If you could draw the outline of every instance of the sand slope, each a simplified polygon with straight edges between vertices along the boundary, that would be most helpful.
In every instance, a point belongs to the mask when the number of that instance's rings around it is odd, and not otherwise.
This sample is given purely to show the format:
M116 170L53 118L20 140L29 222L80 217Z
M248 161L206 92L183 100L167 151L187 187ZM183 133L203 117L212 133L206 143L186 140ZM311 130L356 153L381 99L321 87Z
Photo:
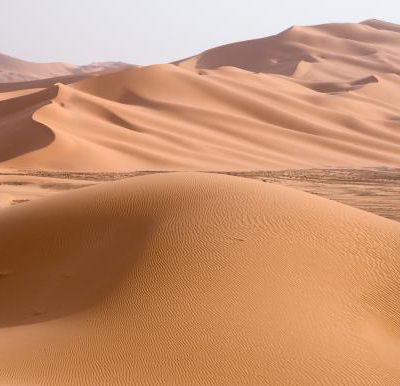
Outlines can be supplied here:
M399 320L400 228L398 223L307 194L281 187L236 177L194 173L180 173L148 176L101 185L2 210L0 221L0 308L0 384L142 384L146 383L205 384L398 384L400 380L398 333Z

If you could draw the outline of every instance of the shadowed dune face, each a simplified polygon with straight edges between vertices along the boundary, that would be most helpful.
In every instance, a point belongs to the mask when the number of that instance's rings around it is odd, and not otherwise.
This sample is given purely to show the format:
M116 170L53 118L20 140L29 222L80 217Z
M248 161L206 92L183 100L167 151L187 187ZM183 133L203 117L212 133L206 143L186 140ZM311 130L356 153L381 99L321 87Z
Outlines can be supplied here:
M99 206L100 202L93 206L84 200L82 207L71 202L65 206L52 205L39 214L41 220L35 215L21 213L20 221L1 222L0 228L2 235L0 244L4 254L0 261L1 302L0 328L40 322L76 313L91 306L107 295L140 261L147 239L151 234L151 223L153 219L147 219L139 215L128 219L124 214L108 213ZM100 211L101 219L97 220L92 211ZM21 226L26 230L30 227L31 231L23 232ZM63 238L68 233L68 239ZM12 292L13 298L8 296Z
M167 173L109 183L2 210L0 221L0 294L1 324L10 328L0 328L0 381L9 384L73 383L83 379L90 384L165 382L182 383L245 384L250 380L270 384L336 384L351 383L396 384L400 382L400 368L394 359L399 353L396 345L400 313L395 301L399 286L400 228L398 223L310 195L277 186L240 178L196 173Z
M50 99L56 96L58 90L49 88L43 91L29 93L28 95L15 96L10 99L0 100L0 162L9 160L48 146L55 140L54 132L48 127L32 119L34 112L48 103Z

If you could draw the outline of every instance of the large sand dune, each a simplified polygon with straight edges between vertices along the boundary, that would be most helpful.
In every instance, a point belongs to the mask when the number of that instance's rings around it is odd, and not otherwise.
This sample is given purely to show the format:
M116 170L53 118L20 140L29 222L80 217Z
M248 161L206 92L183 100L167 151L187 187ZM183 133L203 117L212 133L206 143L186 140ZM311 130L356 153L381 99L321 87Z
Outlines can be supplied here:
M0 221L0 308L0 383L5 384L207 384L400 384L398 357L400 225L393 221L294 190L241 178L199 173L178 173L147 176L93 187L2 210Z
M72 77L60 78L55 87L52 80L31 82L8 85L0 95L0 164L1 168L98 171L165 170L252 170L344 166L400 166L400 107L398 93L400 83L399 26L376 21L368 21L360 24L332 24L310 27L294 27L275 36L216 48L180 63L133 68L92 77L73 83ZM22 130L13 129L15 120L25 121ZM25 147L26 137L31 145ZM27 102L31 108L23 108Z

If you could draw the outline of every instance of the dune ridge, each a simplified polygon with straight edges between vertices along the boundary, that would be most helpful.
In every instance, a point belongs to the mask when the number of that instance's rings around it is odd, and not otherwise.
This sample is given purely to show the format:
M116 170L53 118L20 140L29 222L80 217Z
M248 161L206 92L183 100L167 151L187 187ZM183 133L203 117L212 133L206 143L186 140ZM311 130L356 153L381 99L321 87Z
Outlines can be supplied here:
M7 384L74 384L79 381L91 384L150 383L170 382L182 384L208 383L227 384L237 383L300 384L342 383L397 384L400 380L400 369L396 360L399 313L396 301L399 287L400 225L396 222L291 189L241 178L201 173L167 173L109 183L2 210L0 221L0 245L3 252L0 258L0 326L0 382Z

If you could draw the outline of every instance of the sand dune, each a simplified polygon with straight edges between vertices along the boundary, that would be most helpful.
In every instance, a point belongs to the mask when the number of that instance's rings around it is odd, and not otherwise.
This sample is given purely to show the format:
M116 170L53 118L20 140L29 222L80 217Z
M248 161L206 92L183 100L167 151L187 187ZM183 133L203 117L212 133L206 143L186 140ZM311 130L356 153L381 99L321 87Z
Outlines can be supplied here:
M0 382L6 384L73 384L83 381L87 384L139 383L220 384L266 383L271 384L399 384L400 378L397 338L399 318L398 306L400 231L398 223L307 194L281 187L236 177L194 173L180 173L149 176L105 184L2 210L0 221L1 273L0 314Z
M266 181L276 181L359 207L398 220L400 211L391 210L398 200L400 160L400 53L400 26L375 19L356 24L333 24L291 28L275 36L218 47L176 63L120 69L121 63L96 63L81 67L65 64L35 64L0 55L0 85L0 385L213 384L217 385L272 384L284 385L359 384L400 385L399 344L400 226L398 222ZM220 174L192 172L198 170L240 174L260 181ZM109 180L153 172L154 174L105 183ZM159 173L153 171L184 171L179 173Z
M400 166L400 143L399 126L400 108L398 97L400 58L398 51L400 34L394 25L376 21L368 21L358 24L332 24L309 27L294 27L275 36L216 48L179 63L127 69L84 79L64 77L55 85L51 79L4 86L0 95L0 110L5 112L0 118L2 144L12 143L12 151L2 151L0 168L101 171L162 170L256 170L321 167ZM26 123L23 130L10 130L10 110ZM30 109L19 108L21 100L41 100ZM33 139L31 133L39 131L47 134ZM26 142L29 137L30 147L13 145Z
M386 77L374 90L380 90L379 96L370 92L371 99L362 103L351 102L343 95L346 104L352 103L352 113L345 112L341 109L320 107L326 96L308 90L284 79L272 76L259 76L231 68L215 71L206 76L181 70L171 66L153 66L146 69L130 70L101 79L91 79L71 86L85 93L84 99L92 99L86 106L79 97L76 106L101 119L135 132L135 144L141 144L140 149L146 149L150 141L151 146L147 154L155 156L161 152L162 157L174 161L174 146L183 159L175 162L176 168L210 169L257 168L330 164L370 164L379 163L399 165L399 134L392 130L394 117L398 116L399 106L395 99L391 98L386 109L376 107L376 98L385 101L382 95L397 88L399 76ZM286 148L295 143L299 154L289 155ZM139 167L156 167L163 164L161 159L154 162ZM163 148L149 139L150 135L162 143ZM102 103L104 99L119 103L110 105ZM357 90L350 99L358 100ZM38 121L46 123L38 114ZM103 98L93 100L92 96ZM188 155L187 149L194 149ZM353 114L360 112L359 118Z
M58 85L56 95L52 101L34 112L33 119L52 133L54 140L35 152L20 152L20 157L3 158L3 167L72 170L258 170L293 167L362 166L385 165L398 166L400 162L398 124L400 107L396 98L398 75L375 76L374 81L363 86L355 85L351 91L332 94L313 90L307 85L297 83L290 79L268 74L256 74L233 68L223 68L202 74L171 65L159 65L136 69L131 69L82 81L72 85ZM6 132L8 140L19 141L22 133ZM29 98L41 98L42 92ZM32 114L28 111L21 114Z

